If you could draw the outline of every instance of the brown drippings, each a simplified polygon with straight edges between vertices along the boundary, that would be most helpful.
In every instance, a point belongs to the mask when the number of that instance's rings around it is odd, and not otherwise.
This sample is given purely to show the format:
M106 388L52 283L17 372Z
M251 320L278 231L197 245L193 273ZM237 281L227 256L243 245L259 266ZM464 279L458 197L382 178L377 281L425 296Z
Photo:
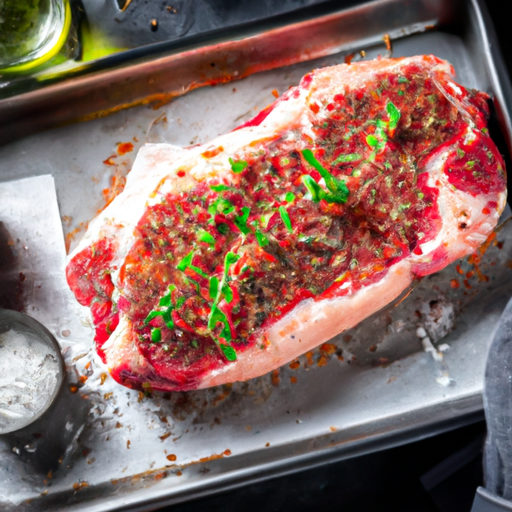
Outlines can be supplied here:
M289 364L290 369L295 370L299 368L300 368L300 362L297 360L293 361Z
M386 50L391 54L392 50L391 40L389 34L385 33L383 37L383 40L386 46Z
M129 142L124 142L126 143L119 143L117 147L117 151L119 155L123 155L129 152L133 151L134 147L133 143Z
M325 355L329 356L335 353L337 349L336 345L329 343L325 343L320 346L320 352Z

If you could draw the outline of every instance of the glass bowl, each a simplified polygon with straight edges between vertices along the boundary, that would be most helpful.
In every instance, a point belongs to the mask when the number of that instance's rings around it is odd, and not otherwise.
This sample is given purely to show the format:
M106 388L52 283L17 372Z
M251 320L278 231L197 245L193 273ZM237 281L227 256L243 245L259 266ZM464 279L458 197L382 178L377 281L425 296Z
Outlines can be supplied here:
M44 414L57 397L63 385L65 373L64 364L59 345L51 333L39 322L25 314L10 310L0 309L0 435L17 431L34 422Z

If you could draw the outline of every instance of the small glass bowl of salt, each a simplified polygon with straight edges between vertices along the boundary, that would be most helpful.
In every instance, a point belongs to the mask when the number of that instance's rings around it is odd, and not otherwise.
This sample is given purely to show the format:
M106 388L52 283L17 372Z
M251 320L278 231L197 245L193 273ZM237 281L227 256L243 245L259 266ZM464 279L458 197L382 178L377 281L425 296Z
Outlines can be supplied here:
M62 387L65 373L63 360L58 343L50 332L36 320L24 314L15 311L0 309L0 435L15 432L34 422L45 413L56 398Z

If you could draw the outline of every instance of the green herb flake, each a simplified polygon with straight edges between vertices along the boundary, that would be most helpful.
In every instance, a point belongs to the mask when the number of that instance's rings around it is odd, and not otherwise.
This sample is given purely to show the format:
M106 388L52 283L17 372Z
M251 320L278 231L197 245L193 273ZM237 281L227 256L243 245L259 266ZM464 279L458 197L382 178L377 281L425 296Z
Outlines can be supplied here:
M210 278L209 287L209 297L214 300L215 300L218 294L219 281L217 277L215 276L214 276Z
M162 339L161 333L161 329L159 328L153 328L151 331L151 340L153 343L157 343L161 342L161 337Z
M368 134L370 135L367 135L366 140L367 144L372 148L377 148L379 145L379 141L376 136L372 134Z
M386 110L388 114L389 118L389 129L392 130L396 129L397 126L401 116L400 112L396 106L391 102L388 102L386 106Z
M234 361L237 359L236 352L234 348L230 346L225 344L221 344L220 347L225 356L228 361Z
M255 233L256 239L260 247L262 247L262 248L269 244L269 241L265 235L258 229L256 229Z
M322 199L330 200L330 202L344 203L348 200L349 190L345 182L337 179L326 169L322 165L315 157L313 153L310 149L303 149L301 152L305 160L320 173L325 182L327 187L331 193L321 198Z
M353 162L358 161L362 159L361 155L357 153L350 153L352 154L341 155L334 160L331 164L331 165L335 166L340 164Z
M197 233L197 237L200 242L203 242L208 244L212 247L214 247L216 243L216 241L214 237L208 232L204 230L201 230Z
M398 83L409 83L409 80L405 77L399 77L398 79Z
M208 279L208 275L204 271L197 267L191 264L194 256L194 251L192 250L179 262L176 268L184 273L187 268L193 271L199 275Z
M181 271L184 271L191 265L194 253L194 251L190 251L177 265L177 269Z
M290 217L285 207L280 205L279 210L278 208L281 218L287 229L290 233L293 233L293 229Z
M228 320L225 314L214 303L209 316L208 327L212 332L219 323L223 325L223 329L219 335L227 341L232 341L232 336L231 331ZM218 344L218 340L214 337L214 341Z
M291 203L295 200L296 197L294 193L292 192L287 192L285 196L285 200L286 202Z
M230 156L229 160L230 166L231 164L231 169L233 172L238 174L242 172L248 167L248 163L246 161L242 160L234 161Z
M218 185L212 185L211 184L210 189L216 192L221 192L230 190L230 187L222 184Z
M208 213L213 216L218 213L222 214L227 215L235 210L235 207L230 201L223 198L219 198L208 207Z
M397 94L400 96L403 96L404 94L405 93L401 90L399 90Z
M246 235L251 232L250 231L249 227L247 226L247 222L250 212L250 208L248 207L243 207L241 210L242 214L235 217L234 222L235 224L241 232L245 235Z
M309 175L304 175L302 178L302 182L306 187L308 191L308 198L314 202L318 203L323 196L324 192L318 183Z
M457 155L459 158L463 158L465 155L466 154L465 151L460 148L457 148L456 153L457 151Z

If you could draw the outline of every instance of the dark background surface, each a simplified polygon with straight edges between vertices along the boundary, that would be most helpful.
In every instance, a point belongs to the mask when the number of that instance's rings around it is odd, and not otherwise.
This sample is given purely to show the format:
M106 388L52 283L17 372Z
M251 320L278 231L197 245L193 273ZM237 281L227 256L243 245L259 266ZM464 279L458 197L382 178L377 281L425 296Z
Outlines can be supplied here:
M334 463L204 498L160 509L160 512L201 512L205 511L246 512L304 512L314 510L342 510L346 512L375 512L380 511L409 512L470 512L476 487L483 484L482 450L486 432L486 422L482 420L462 428L400 447L371 454L353 459ZM493 20L505 62L512 78L512 43L510 37L510 19L506 12L507 1L487 0L487 7ZM232 2L222 2L223 9L228 9ZM269 8L269 2L263 2L265 13ZM306 1L299 4L308 5L318 2ZM339 2L344 5L350 2Z

